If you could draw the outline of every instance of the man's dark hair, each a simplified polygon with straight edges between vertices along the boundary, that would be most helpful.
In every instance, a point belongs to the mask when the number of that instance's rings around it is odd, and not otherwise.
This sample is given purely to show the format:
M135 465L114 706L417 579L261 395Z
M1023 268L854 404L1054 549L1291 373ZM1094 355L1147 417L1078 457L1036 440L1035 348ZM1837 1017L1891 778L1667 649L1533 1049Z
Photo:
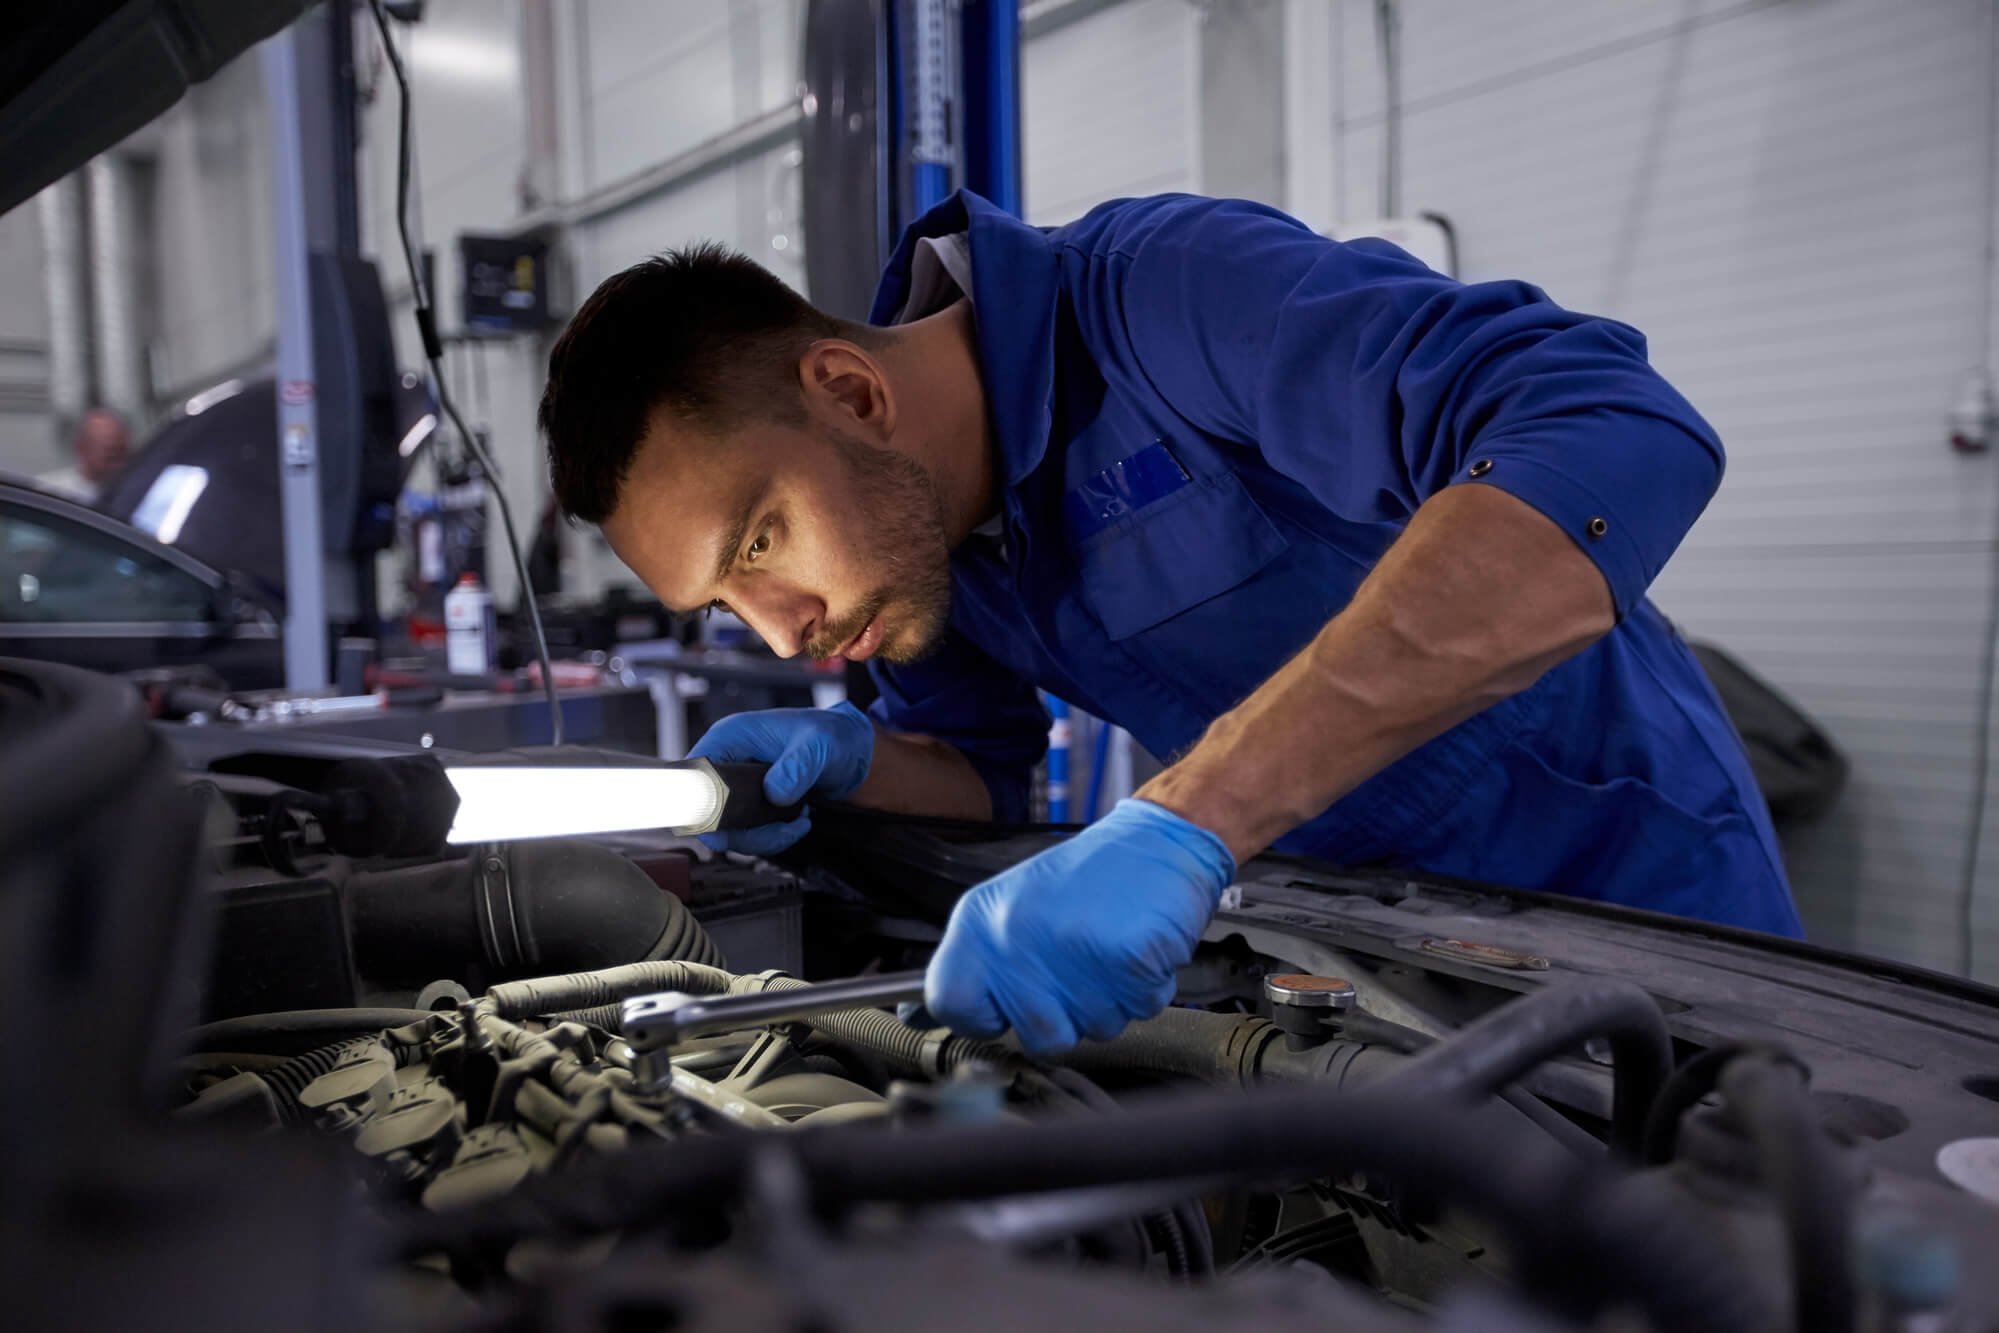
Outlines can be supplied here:
M649 258L609 278L585 301L553 347L537 420L547 442L555 501L566 514L599 524L617 507L620 491L654 411L664 408L703 433L718 434L750 420L799 421L805 412L794 366L809 343L823 337L865 337L868 330L820 312L767 270L747 257L718 244L704 243Z

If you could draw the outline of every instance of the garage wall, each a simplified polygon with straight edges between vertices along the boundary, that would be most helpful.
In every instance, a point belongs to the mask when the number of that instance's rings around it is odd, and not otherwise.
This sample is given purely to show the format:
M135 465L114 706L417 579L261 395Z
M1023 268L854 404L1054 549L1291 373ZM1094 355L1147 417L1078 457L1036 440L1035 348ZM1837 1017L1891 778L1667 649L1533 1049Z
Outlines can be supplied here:
M162 401L174 401L273 355L276 315L269 116L258 54L252 50L188 92L188 96L142 133L143 155L152 165L152 254L159 257L151 275L154 386Z
M1127 0L1028 39L1022 56L1024 211L1039 226L1069 221L1107 198L1194 189L1196 125L1196 10L1184 0Z
M30 476L60 465L63 459L47 404L47 362L45 306L42 294L41 245L35 203L31 201L0 217L0 473Z
M582 92L578 109L583 135L584 188L599 190L678 157L797 100L803 0L753 0L724 6L693 0L658 5L636 0L591 0L570 10ZM653 253L703 238L721 240L743 250L793 286L804 287L803 239L799 226L799 154L795 137L788 136L758 153L693 174L638 202L588 221L576 229L577 291L585 293L610 274Z

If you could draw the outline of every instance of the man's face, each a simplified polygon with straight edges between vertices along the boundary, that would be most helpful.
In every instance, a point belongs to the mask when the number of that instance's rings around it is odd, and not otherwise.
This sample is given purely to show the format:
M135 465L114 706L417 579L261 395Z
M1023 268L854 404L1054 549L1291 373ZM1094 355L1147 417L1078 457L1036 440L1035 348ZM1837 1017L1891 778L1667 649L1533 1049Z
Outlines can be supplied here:
M687 612L718 601L748 622L780 656L912 661L934 646L949 613L949 546L941 501L932 479L915 461L825 423L745 425L722 439L704 438L661 415L640 448L615 510L601 527L615 552L669 607Z
M78 471L90 482L104 482L122 469L128 459L129 437L122 423L109 413L93 411L85 416L77 429L76 448Z

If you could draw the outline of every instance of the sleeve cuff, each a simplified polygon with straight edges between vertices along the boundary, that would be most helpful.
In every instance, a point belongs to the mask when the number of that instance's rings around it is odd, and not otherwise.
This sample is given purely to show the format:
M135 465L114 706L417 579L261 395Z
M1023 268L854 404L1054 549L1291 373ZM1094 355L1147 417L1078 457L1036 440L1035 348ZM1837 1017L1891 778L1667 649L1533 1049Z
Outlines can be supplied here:
M1611 590L1617 619L1621 621L1642 602L1656 566L1647 560L1642 531L1623 513L1569 475L1536 458L1510 453L1502 445L1476 450L1451 481L1496 487L1527 503L1561 528L1599 568ZM1656 562L1662 566L1669 547Z

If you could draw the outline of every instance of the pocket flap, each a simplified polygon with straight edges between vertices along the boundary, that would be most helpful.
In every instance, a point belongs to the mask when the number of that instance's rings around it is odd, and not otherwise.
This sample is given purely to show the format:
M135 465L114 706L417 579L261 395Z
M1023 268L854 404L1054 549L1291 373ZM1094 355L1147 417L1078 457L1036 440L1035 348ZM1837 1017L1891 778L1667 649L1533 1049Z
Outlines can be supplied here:
M1078 552L1082 595L1113 641L1137 634L1243 583L1282 553L1289 544L1234 473L1219 473L1196 481L1126 516L1085 541Z

